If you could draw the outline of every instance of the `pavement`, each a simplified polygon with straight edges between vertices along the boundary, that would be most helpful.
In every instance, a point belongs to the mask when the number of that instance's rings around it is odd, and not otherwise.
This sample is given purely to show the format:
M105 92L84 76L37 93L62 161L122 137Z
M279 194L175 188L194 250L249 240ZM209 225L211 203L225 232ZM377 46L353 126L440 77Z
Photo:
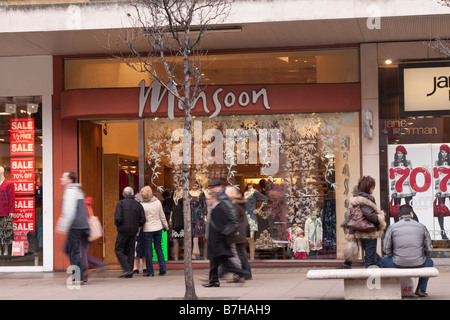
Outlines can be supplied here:
M88 283L83 285L67 283L70 274L63 272L31 272L0 273L0 301L49 300L85 301L90 300L130 300L183 301L185 290L184 270L169 270L166 275L159 276L156 269L155 277L144 277L140 274L136 274L131 278L119 278L121 270L90 270ZM220 287L206 288L201 285L206 282L199 279L207 275L207 268L199 269L194 269L195 292L199 300L235 302L241 301L263 301L267 303L271 301L328 300L344 300L344 289L343 280L306 280L306 273L313 268L337 268L318 266L300 266L296 265L291 267L252 267L253 279L240 283L227 283L226 279L221 280ZM438 277L430 278L427 291L429 296L424 298L412 297L403 300L450 300L450 258L434 259L435 267L441 272Z

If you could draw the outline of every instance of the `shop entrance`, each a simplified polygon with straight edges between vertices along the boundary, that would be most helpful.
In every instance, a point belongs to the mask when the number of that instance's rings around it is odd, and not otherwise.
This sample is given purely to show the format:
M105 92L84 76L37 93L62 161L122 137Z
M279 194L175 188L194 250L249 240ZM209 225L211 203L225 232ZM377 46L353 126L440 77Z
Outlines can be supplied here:
M128 185L132 186L136 193L139 189L139 127L138 120L91 120L87 121L79 121L79 164L80 180L85 196L94 198L94 212L103 224L104 230L104 236L92 243L89 254L111 265L119 264L114 251L114 246L117 233L114 223L114 215L116 204L121 198L123 188Z

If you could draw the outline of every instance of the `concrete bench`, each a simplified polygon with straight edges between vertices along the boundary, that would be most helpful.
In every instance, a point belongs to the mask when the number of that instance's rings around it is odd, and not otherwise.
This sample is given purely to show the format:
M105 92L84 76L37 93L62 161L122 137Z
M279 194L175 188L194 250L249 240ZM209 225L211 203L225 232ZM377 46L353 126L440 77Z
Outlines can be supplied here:
M435 267L419 268L383 268L373 267L365 269L332 269L310 270L307 274L307 279L311 280L344 279L344 292L346 300L399 300L402 298L401 285L401 278L438 277L439 271Z

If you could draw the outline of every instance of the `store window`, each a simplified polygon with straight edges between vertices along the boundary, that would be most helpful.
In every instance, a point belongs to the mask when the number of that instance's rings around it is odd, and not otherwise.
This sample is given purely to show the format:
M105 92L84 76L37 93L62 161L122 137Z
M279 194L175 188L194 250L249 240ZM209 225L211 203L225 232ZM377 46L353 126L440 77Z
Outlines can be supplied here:
M449 210L448 175L450 162L447 156L450 150L450 113L446 115L442 111L438 112L429 111L418 116L402 114L400 106L400 96L402 91L399 79L400 72L398 66L380 67L379 71L380 113L380 169L381 191L381 204L385 212L389 212L389 220L391 224L399 220L395 209L400 205L410 204L413 208L417 220L426 226L430 233L434 249L439 250L441 255L446 256L450 234ZM444 102L448 102L448 96L444 96ZM421 60L424 68L428 64ZM424 77L421 81L427 81Z
M199 57L203 79L202 84L215 85L262 84L337 83L354 83L359 82L359 52L357 48L342 48L338 49L305 50L222 54L210 54ZM97 88L117 88L138 87L143 78L148 83L153 81L147 74L138 72L128 66L122 60L113 58L81 59L64 59L65 90ZM175 77L183 78L182 62L180 62L174 72ZM158 74L165 74L162 64ZM129 63L134 63L135 60L131 59Z
M293 259L336 258L346 240L340 225L359 176L359 112L346 113L299 114L224 116L214 118L194 117L190 136L192 149L189 156L190 172L193 247L194 258L206 259L205 242L205 226L207 208L203 194L212 179L222 179L227 185L237 187L248 202L247 213L251 228L247 248L250 259ZM153 118L144 120L145 154L145 184L150 185L157 194L168 194L173 206L168 245L169 259L182 261L184 229L182 214L182 200L179 192L182 182L181 174L183 127L184 119L178 117L174 120Z
M42 197L42 110L41 97L34 96L32 97L16 97L0 98L0 237L0 266L31 266L42 265L43 232Z

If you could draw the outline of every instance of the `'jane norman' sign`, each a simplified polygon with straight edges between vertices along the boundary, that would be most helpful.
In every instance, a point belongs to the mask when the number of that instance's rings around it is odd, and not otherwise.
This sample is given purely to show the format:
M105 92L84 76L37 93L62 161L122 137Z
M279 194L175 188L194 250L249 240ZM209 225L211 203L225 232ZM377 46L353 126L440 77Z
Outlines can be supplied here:
M222 106L229 108L236 104L242 107L245 107L251 104L255 104L260 99L265 109L270 109L268 98L267 91L264 87L258 91L252 90L249 92L243 91L238 94L230 91L224 93L224 89L219 87L212 94L212 98L214 109L211 111L207 104L207 95L206 91L201 91L196 99L194 106L200 103L207 114L211 114L209 118L217 117L222 109ZM151 113L157 112L166 94L168 95L167 102L168 117L174 120L175 98L173 95L168 93L168 90L161 85L158 81L153 81L147 89L145 87L145 80L143 80L138 84L140 85L139 102L139 117L142 117L146 105L150 95L150 109ZM182 109L178 102L178 109L182 111Z
M409 64L400 66L400 76L403 77L403 111L408 112L424 112L428 111L449 112L450 108L450 66L438 66L435 64Z

